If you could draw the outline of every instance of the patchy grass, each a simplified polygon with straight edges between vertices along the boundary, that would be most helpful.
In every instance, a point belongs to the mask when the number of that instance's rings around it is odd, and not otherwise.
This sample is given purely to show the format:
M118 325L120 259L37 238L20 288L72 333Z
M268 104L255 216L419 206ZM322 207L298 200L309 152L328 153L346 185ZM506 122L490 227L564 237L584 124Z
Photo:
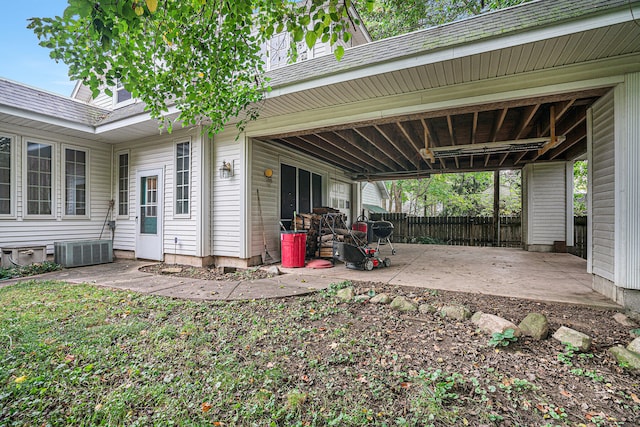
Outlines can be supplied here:
M549 340L540 343L521 340L502 350L492 348L470 323L448 321L430 313L414 321L383 306L359 303L338 303L332 295L347 283L336 284L326 291L299 298L240 302L192 302L83 285L30 281L0 289L0 426L27 425L255 425L348 426L371 425L636 425L640 420L640 401L637 394L639 378L623 371L599 353L585 358ZM437 304L448 296L426 292L414 296Z

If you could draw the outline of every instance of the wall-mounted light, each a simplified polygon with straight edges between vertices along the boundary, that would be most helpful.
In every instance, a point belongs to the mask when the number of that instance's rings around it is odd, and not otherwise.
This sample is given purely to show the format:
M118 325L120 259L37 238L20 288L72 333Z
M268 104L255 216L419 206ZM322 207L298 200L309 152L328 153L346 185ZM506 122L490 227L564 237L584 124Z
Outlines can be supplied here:
M264 170L264 175L267 180L267 181L271 181L272 179L273 174L273 170L268 168Z
M222 165L219 169L219 175L221 179L226 179L230 178L234 176L234 161L230 162L223 161Z

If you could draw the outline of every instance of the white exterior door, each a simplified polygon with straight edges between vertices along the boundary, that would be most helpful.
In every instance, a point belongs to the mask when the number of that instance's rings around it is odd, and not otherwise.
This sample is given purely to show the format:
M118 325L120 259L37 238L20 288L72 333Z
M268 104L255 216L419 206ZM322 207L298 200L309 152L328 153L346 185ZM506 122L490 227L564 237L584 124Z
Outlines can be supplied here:
M163 169L143 171L137 173L137 188L138 186L136 225L136 258L163 261L163 238L162 234L163 226Z

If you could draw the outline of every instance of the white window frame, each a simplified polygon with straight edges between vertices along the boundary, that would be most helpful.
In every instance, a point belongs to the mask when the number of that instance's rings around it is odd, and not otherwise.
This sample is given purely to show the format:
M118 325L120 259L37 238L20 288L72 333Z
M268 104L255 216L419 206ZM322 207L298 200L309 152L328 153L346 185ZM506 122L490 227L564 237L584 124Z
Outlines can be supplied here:
M116 158L115 159L116 188L115 191L117 195L115 209L117 218L124 219L130 218L131 214L131 157L130 150L123 150L115 153ZM120 191L120 156L127 155L127 178L126 176L127 184L127 210L126 214L120 214L120 205L122 201Z
M174 154L173 158L174 166L174 183L173 188L174 192L173 203L173 213L175 218L190 218L192 210L192 200L191 193L193 189L192 183L193 159L193 144L191 138L179 140L174 142ZM187 182L188 188L188 213L178 213L178 163L178 145L186 143L189 145L188 174L189 178Z
M0 137L10 139L9 145L10 149L9 166L9 213L0 213L0 218L7 219L16 218L16 183L17 167L16 162L18 151L17 136L12 134L0 133Z
M62 211L62 215L64 218L75 219L85 219L90 217L90 197L91 193L90 188L90 149L71 145L63 144L62 147L61 157L62 159L61 163L62 167L61 181L62 185L61 203L63 206ZM85 153L85 214L67 214L67 187L66 180L67 176L66 163L66 150L80 151Z
M118 102L118 91L119 89L126 90L123 86L121 87L120 88L121 84L119 80L116 80L116 81L112 89L113 94L112 97L113 108L118 108L126 106L131 104L135 102L135 99L132 94L130 98L121 102Z
M57 150L58 146L55 142L34 138L27 138L23 137L23 169L22 173L23 177L23 198L22 202L23 206L23 217L27 219L33 218L36 219L48 219L56 217L57 207L57 197L56 199L57 189L56 183L57 177ZM29 143L41 144L51 146L51 214L33 214L29 213L29 203L28 194L29 190L28 185L28 176L29 172L28 163L28 147Z

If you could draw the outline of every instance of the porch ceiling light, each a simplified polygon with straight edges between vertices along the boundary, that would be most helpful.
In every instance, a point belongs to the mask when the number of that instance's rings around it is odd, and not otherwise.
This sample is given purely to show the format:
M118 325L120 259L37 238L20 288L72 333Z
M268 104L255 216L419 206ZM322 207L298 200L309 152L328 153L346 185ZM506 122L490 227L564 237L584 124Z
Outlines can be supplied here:
M420 149L421 156L426 159L454 157L462 155L477 155L503 153L529 151L547 149L553 148L566 140L566 136L560 136L555 138L547 137L485 143L470 144L453 146L432 147Z
M221 179L226 179L230 178L234 176L234 164L229 162L223 161L222 165L219 169L219 175Z

